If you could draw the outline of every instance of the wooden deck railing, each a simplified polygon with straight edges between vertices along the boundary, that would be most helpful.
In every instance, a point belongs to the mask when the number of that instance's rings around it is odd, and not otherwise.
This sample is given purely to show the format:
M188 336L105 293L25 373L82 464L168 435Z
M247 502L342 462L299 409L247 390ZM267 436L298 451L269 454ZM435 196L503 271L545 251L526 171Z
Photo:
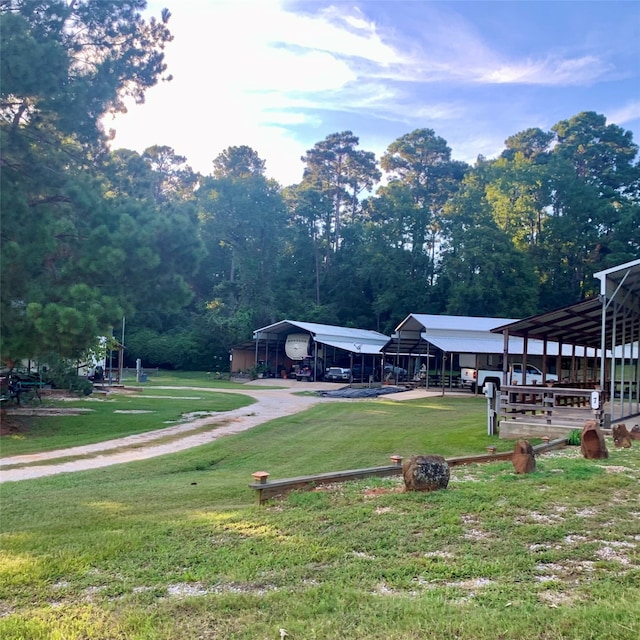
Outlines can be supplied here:
M604 395L600 390L589 388L568 387L563 385L550 387L535 385L531 386L505 386L500 389L499 405L498 409L501 429L505 422L510 428L517 425L528 426L542 426L567 429L582 428L587 420L594 420L602 427ZM591 403L593 393L597 393L597 407L593 408Z

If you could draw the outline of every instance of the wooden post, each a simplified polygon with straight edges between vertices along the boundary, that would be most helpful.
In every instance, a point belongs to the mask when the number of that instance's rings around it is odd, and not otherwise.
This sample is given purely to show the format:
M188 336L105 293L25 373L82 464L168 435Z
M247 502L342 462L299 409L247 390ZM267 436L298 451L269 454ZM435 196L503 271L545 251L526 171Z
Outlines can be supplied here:
M266 484L267 482L267 478L271 475L267 472L261 471L257 471L252 474L252 476L257 483L262 484Z
M402 463L403 457L397 454L393 454L390 458L393 464L398 467L402 465Z
M258 471L251 474L255 482L261 485L265 485L265 489L267 484L267 480L270 474L264 471ZM257 489L257 504L260 505L263 503L262 496L262 489Z

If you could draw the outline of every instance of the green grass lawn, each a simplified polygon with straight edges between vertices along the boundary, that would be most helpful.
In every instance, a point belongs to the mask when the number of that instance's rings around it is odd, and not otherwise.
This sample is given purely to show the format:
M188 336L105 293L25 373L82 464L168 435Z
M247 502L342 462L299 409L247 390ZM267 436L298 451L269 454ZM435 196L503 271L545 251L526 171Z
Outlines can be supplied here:
M195 412L209 412L220 413L222 418L224 412L252 404L254 400L246 395L227 393L218 393L206 390L195 392L186 390L166 391L150 388L139 395L129 395L115 393L105 396L96 394L71 401L45 399L42 406L47 408L80 409L89 412L75 415L45 416L6 416L6 420L11 421L15 428L0 439L0 453L4 457L94 443L171 426L187 420L186 415ZM42 405L33 405L37 409Z
M11 415L5 419L15 424L15 429L0 439L0 455L6 457L88 444L162 428L176 423L181 420L183 415L195 412L224 412L252 404L254 400L242 394L215 393L216 388L227 390L265 388L216 379L206 372L173 372L161 370L149 376L147 383L137 384L134 376L128 375L122 382L127 386L134 386L141 391L133 395L111 393L106 396L98 391L87 397L83 396L72 402L56 400L55 396L43 396L42 403L35 400L30 403L29 408L79 408L90 412L73 416L17 418ZM156 388L163 386L184 388L167 390ZM127 411L150 412L134 414L120 413Z
M270 385L252 385L250 381L240 383L232 381L223 377L218 378L215 373L210 372L176 371L161 370L149 373L146 382L142 383L136 383L135 373L125 373L123 380L124 385L133 385L145 388L152 386L182 386L186 387L190 386L231 389L236 388L251 389L282 388L277 379L273 379Z
M429 494L403 493L397 478L353 482L300 493L259 508L248 486L253 470L268 470L273 478L384 464L391 454L434 453L449 455L482 452L489 441L506 450L513 444L486 437L484 401L476 399L444 397L398 403L388 400L330 403L179 454L104 469L0 485L2 512L0 544L0 636L5 640L23 638L186 640L194 638L279 639L281 627L294 639L497 639L632 639L640 633L639 449L612 450L609 461L585 461L576 447L539 457L537 473L515 477L509 462L454 468L448 490Z

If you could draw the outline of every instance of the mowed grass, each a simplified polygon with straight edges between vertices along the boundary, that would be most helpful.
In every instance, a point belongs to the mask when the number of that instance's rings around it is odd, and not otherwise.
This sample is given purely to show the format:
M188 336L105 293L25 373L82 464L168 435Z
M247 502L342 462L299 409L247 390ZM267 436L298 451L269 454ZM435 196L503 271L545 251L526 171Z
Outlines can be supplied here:
M43 405L34 405L29 409L52 408L63 410L79 409L87 412L73 415L40 416L18 415L8 415L3 418L13 427L0 440L0 455L6 457L89 444L168 427L188 420L187 415L194 413L220 413L223 420L224 412L252 404L254 400L246 395L201 390L196 392L184 389L168 391L153 389L146 390L139 394L112 393L106 396L98 394L66 401L45 398Z
M282 388L277 379L273 378L267 386L263 381L258 385L253 384L249 381L241 382L235 382L228 379L218 378L214 372L186 371L180 371L158 370L160 371L148 373L147 381L143 383L136 382L135 372L126 372L123 379L124 385L132 385L144 388L159 386L204 387L228 389L240 388L249 389Z
M537 473L516 477L509 462L454 468L448 490L427 494L403 493L398 479L370 479L301 492L259 508L248 486L253 470L268 470L273 478L384 464L391 454L435 453L448 455L482 452L489 442L505 450L513 446L485 434L485 404L481 399L444 397L399 403L388 400L329 403L180 454L110 468L1 485L0 638L152 639L231 638L242 640L280 638L280 628L296 639L410 639L414 638L509 639L632 639L640 634L640 503L638 496L640 461L638 449L612 450L609 461L586 461L575 447L539 457Z
M24 410L36 410L41 408L80 409L89 412L78 415L40 417L7 415L3 419L12 426L0 440L0 455L4 457L90 444L170 426L181 420L183 415L195 412L225 412L252 404L254 400L244 395L231 395L228 391L279 388L274 386L244 384L216 379L215 375L207 372L160 371L150 374L146 383L137 383L134 375L127 371L123 381L124 385L139 390L128 395L114 391L105 396L98 387L95 393L87 397L81 396L73 401L61 401L54 396L43 395L42 401L33 400ZM127 411L140 413L132 414L121 413ZM224 394L215 392L224 389ZM15 409L13 404L6 409Z

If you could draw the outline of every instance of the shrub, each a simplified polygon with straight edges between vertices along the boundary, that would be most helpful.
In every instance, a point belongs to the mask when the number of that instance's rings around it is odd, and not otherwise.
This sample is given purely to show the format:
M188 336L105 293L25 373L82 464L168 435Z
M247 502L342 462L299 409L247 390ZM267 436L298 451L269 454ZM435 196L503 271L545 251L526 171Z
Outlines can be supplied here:
M572 446L581 446L581 429L573 429L570 433L567 439L567 443Z
M90 395L93 390L93 384L88 380L78 376L75 366L68 360L55 355L49 355L47 358L47 366L42 375L45 382L55 388L60 389L65 389L83 395Z

